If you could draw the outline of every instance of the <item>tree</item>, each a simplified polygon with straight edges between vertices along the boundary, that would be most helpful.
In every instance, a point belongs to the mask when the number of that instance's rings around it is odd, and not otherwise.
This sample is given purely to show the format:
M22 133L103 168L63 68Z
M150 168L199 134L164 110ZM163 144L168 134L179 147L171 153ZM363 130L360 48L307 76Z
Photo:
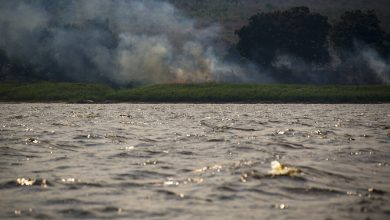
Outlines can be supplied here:
M270 66L275 58L279 55L286 54L300 57L306 61L317 63L327 62L329 58L329 54L327 48L327 38L330 28L327 17L321 15L316 13L311 13L308 7L297 7L284 11L279 11L268 13L259 13L253 16L249 20L249 25L245 26L235 32L239 39L237 46L238 51L242 56L265 66Z
M8 59L4 50L0 49L0 81L4 80L6 76L6 70L8 62Z
M377 49L379 51L383 50L383 45L385 41L385 32L381 29L379 20L376 15L374 11L368 11L364 13L360 10L356 10L354 11L348 11L344 13L341 17L340 21L336 22L333 26L332 31L330 35L330 39L332 43L337 49L348 50L348 51L353 50L355 46L355 42L360 42Z

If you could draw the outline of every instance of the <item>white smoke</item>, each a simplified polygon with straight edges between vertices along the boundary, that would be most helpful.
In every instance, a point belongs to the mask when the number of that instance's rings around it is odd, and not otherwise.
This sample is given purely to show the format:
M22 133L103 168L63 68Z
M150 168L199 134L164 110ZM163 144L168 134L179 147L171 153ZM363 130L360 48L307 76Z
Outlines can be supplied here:
M238 66L224 64L217 57L212 46L219 31L219 27L215 25L210 27L198 28L193 20L187 18L169 3L159 0L113 0L109 1L103 0L38 0L34 1L20 0L0 0L0 29L3 34L0 45L9 56L27 60L47 77L62 78L79 81L103 81L108 80L115 84L124 85L131 83L205 82L212 81L218 81L231 78L238 79L246 77L245 71Z
M272 63L272 69L271 74L279 80L283 82L294 83L330 84L390 84L390 60L381 57L376 50L360 42L355 42L353 50L347 51L341 51L341 53L337 53L336 51L330 50L331 59L330 62L322 64L311 63L304 60L302 58L284 53L276 56Z
M292 83L341 84L390 83L390 62L368 47L357 44L355 50L346 52L342 58L331 51L332 62L324 64L316 64L307 62L299 57L281 53L273 61L272 65L266 69L249 62L223 62L212 46L220 39L220 27L216 25L200 28L193 19L189 19L168 2L161 0L0 0L0 50L4 50L7 56L23 62L22 65L31 64L40 77L46 79L67 80L87 82L101 82L119 85L182 82L196 83L201 82L287 82Z
M367 48L361 51L361 57L362 55L364 61L368 64L369 67L383 83L388 84L390 84L390 60L387 60L387 61L380 56L379 55L376 51L371 48Z
M339 82L350 84L390 84L390 59L383 57L374 49L371 46L355 40L353 49L349 51L343 51L341 58L335 56L335 61L330 67L336 72L338 77L340 78Z

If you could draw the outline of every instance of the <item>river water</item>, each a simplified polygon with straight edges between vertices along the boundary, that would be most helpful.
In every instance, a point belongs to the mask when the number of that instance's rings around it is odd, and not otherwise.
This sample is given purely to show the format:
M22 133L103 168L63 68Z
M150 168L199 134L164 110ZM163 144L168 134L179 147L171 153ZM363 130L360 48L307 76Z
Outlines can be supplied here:
M0 104L0 218L45 219L77 218L96 219L299 219L390 219L390 104L367 105L257 104L248 105L240 104L94 104L90 105L62 104ZM283 175L270 175L272 161L277 161L300 172Z

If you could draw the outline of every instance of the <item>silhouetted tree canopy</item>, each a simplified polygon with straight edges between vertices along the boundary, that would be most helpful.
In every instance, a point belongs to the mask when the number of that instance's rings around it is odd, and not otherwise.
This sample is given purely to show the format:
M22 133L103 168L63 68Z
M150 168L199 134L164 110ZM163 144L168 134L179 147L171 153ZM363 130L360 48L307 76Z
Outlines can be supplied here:
M327 38L330 28L327 17L321 15L317 13L311 13L308 7L297 7L284 11L278 11L270 13L260 13L253 16L250 19L249 25L245 26L236 32L239 38L237 49L242 56L266 66L270 65L276 56L280 54L287 54L300 57L307 61L319 63L328 61L329 56L327 48Z
M331 41L335 47L341 49L346 50L350 50L354 49L355 42L363 43L372 47L376 49L380 52L383 52L383 44L385 40L385 32L381 29L379 20L376 15L374 11L363 12L360 10L353 11L348 11L343 14L340 21L336 22L333 26L330 36Z

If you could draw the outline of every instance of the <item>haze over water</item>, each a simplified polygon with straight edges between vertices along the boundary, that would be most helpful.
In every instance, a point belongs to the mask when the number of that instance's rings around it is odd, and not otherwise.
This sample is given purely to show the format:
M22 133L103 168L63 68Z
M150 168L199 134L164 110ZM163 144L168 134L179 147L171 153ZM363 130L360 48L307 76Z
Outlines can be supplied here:
M40 104L0 104L0 218L45 219L77 218L96 219L120 218L125 219L337 219L387 219L390 215L390 174L389 170L390 104L360 105L256 104L252 105L234 104L215 105L169 104L116 104L112 105ZM297 176L273 176L269 174L271 162L276 161L301 170Z

